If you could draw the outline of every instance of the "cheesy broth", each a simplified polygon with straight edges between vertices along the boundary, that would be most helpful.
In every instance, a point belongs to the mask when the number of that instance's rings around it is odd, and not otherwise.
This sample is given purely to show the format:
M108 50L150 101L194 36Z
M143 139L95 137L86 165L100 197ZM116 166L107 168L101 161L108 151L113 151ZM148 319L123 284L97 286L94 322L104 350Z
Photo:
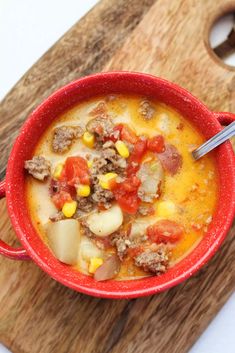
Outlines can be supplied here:
M203 237L213 217L217 201L218 185L215 163L212 153L196 162L192 158L190 152L205 141L204 139L192 125L170 107L158 102L150 102L154 108L154 116L149 120L145 120L139 113L139 107L142 97L117 95L106 97L99 97L79 104L59 117L55 117L55 121L47 130L40 140L33 155L42 155L50 161L52 170L60 163L64 163L68 156L81 156L85 158L86 154L98 155L96 150L86 147L80 139L74 142L69 150L61 155L52 151L51 142L53 131L56 127L67 125L78 125L85 129L87 123L91 118L89 113L96 107L99 102L106 102L108 112L115 124L124 123L138 135L145 135L150 138L157 135L162 135L166 143L174 145L182 157L182 166L177 173L173 176L166 172L164 174L164 180L160 197L154 201L155 214L144 216L131 215L133 221L137 218L139 223L153 224L159 220L166 219L174 221L181 225L184 229L181 239L171 247L171 255L170 266L181 259L191 251ZM50 179L44 183L36 180L31 176L27 176L27 200L33 224L41 237L47 244L47 235L44 227L48 222L49 216L58 211L49 196ZM122 264L117 279L123 278L127 279L150 274L134 266L132 260L128 258ZM82 272L88 273L88 266L83 260L74 266ZM147 153L143 160L149 159ZM115 252L111 247L109 253Z

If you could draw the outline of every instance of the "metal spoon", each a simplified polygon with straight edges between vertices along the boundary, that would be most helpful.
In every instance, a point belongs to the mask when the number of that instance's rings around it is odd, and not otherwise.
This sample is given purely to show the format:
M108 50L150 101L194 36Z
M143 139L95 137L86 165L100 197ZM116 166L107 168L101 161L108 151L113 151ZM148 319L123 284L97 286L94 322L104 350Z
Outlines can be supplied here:
M192 150L192 155L195 160L197 160L212 150L216 147L235 135L235 122L233 122L230 124L221 131L215 135L214 136L199 147L193 151Z

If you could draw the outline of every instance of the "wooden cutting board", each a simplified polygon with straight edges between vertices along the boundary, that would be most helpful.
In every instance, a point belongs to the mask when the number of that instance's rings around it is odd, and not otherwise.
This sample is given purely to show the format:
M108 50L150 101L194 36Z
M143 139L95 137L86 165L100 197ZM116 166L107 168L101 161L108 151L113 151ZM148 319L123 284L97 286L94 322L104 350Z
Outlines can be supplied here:
M147 352L182 353L187 352L235 289L235 228L234 226L219 252L197 275L177 287L159 295L131 300L106 300L89 297L70 290L52 280L32 262L16 262L0 257L0 340L15 353L115 353L119 352L138 353ZM31 110L55 89L76 78L95 72L105 70L133 70L146 72L161 76L178 83L187 88L201 99L213 110L235 111L235 70L220 63L208 48L208 35L210 27L216 17L235 8L235 1L220 0L103 0L54 45L24 76L9 93L0 105L1 126L0 131L0 174L3 179L10 149L21 125ZM4 199L0 208L1 238L12 244L17 245L16 237L8 219Z

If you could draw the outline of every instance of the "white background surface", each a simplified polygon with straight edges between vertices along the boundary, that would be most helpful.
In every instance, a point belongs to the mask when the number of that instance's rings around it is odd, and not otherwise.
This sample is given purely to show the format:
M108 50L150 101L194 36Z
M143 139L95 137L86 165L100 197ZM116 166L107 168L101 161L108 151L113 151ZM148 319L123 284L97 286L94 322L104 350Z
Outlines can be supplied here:
M60 37L98 1L94 0L42 0L38 1L22 0L0 0L0 84L0 100L20 78L49 47ZM231 298L210 325L191 350L190 353L235 353L235 293ZM222 22L212 34L211 39L212 44L215 45L221 41L229 31L232 25L232 18L230 15L226 20ZM235 54L226 62L235 66ZM9 352L0 343L0 353Z

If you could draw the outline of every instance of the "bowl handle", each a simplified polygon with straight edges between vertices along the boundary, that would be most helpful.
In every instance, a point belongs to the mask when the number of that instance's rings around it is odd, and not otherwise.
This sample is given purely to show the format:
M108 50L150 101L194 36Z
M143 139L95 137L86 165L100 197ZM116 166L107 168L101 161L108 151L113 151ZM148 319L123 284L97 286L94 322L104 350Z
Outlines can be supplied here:
M23 248L14 248L8 245L4 242L1 239L0 242L0 254L12 259L17 260L29 260L30 258L27 254L26 250ZM0 198L1 200L4 196L5 198L5 181L1 181L0 184Z
M235 114L228 112L214 112L215 117L217 118L221 125L228 125L233 122L235 121Z

